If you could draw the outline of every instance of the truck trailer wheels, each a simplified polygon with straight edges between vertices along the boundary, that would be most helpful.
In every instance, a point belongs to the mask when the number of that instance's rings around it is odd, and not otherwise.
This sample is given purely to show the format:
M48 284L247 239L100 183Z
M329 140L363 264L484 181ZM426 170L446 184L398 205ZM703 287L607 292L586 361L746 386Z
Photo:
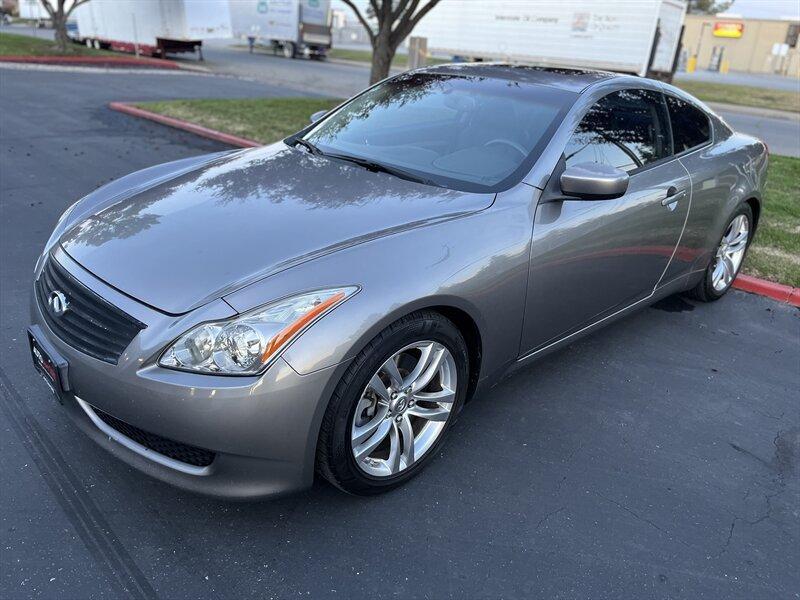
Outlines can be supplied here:
M282 53L285 58L295 58L297 54L296 44L292 42L285 42L282 47Z

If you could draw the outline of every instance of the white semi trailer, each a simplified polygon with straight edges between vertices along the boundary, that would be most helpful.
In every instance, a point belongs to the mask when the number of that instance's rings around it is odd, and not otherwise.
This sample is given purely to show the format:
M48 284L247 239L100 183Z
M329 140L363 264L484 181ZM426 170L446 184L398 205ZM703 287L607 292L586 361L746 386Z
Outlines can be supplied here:
M413 35L427 38L428 52L438 56L451 56L471 60L499 60L528 63L556 67L582 67L669 78L674 69L675 60L679 49L686 6L686 0L561 0L557 2L538 0L444 0L424 18L414 30Z
M168 53L197 52L202 60L202 41L209 39L228 38L232 37L229 0L94 0L77 7L74 12L78 27L72 37L93 47L162 57Z
M303 56L323 58L331 47L331 39L330 0L230 0L230 10L234 37L272 46L275 52L280 52L288 58Z

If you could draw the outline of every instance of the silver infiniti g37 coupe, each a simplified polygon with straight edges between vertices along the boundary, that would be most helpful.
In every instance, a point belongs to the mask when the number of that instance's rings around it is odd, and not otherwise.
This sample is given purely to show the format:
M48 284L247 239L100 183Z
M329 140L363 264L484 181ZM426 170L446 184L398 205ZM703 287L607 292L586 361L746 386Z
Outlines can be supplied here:
M464 403L504 374L660 298L687 290L703 302L721 298L736 276L758 223L768 152L761 141L736 133L698 100L667 84L629 76L495 64L441 66L402 74L371 87L283 141L265 147L201 156L155 166L114 181L78 201L62 215L36 267L29 334L32 359L71 417L84 432L121 459L147 473L190 490L231 498L265 497L310 486L316 473L347 492L371 494L394 488L419 472L436 454Z

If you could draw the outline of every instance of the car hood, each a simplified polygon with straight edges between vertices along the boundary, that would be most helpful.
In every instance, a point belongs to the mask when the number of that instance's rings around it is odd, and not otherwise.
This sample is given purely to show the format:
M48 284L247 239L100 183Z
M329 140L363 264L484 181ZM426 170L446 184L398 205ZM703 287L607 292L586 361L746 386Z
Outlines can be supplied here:
M60 242L64 250L86 269L120 291L163 312L179 315L261 278L338 249L413 227L483 209L491 205L494 195L462 192L416 183L322 156L314 156L281 143L221 157L158 182L79 220L62 235Z

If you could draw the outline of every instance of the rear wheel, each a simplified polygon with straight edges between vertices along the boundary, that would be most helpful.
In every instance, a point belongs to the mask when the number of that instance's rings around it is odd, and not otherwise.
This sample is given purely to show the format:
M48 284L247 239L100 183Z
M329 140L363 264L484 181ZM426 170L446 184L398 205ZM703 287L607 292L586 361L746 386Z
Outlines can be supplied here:
M717 247L715 255L708 267L702 279L691 292L692 296L704 302L714 301L722 297L730 288L740 269L743 262L752 237L753 225L753 215L751 207L746 203L742 203L736 210L724 232Z
M287 42L283 44L282 50L284 58L296 58L296 45L292 42Z
M327 480L347 492L367 495L388 491L410 479L431 459L442 442L464 400L468 377L468 355L465 341L453 323L437 313L424 311L413 314L398 321L379 334L355 359L336 388L324 418L318 444L317 469Z

